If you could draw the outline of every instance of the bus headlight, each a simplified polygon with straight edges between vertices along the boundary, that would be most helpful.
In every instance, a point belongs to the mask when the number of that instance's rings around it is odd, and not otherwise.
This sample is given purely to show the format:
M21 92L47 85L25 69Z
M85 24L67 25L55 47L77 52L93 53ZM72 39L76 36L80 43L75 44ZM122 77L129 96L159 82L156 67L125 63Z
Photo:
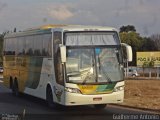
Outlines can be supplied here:
M113 91L116 92L124 90L124 85L122 86L115 87Z
M66 86L65 91L72 93L77 93L81 94L81 91L80 90L76 88L71 88L67 87Z

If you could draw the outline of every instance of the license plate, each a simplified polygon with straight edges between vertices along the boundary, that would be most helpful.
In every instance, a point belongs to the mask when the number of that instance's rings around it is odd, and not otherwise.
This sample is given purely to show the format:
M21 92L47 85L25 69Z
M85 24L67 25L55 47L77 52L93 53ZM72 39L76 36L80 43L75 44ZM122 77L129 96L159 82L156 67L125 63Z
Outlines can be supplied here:
M96 97L98 98L93 98L93 101L101 101L102 99L102 97Z

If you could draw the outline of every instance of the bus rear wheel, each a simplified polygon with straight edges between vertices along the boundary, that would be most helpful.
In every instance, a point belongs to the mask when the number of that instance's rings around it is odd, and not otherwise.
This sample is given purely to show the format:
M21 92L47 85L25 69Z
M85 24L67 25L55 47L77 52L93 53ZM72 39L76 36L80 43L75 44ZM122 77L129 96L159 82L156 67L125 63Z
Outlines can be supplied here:
M18 96L19 96L19 91L18 84L17 80L15 80L12 86L12 91L13 95Z
M93 106L95 107L95 108L99 110L105 109L106 105L107 104L97 104Z

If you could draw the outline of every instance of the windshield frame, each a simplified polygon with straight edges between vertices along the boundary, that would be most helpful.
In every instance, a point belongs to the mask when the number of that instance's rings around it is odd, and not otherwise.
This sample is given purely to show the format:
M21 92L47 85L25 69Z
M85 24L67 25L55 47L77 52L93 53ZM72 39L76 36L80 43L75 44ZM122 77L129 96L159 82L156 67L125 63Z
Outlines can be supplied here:
M64 31L63 34L63 44L67 46L65 47L68 49L72 48L70 49L75 49L79 48L83 49L88 48L93 49L97 47L102 48L115 48L119 49L121 56L121 61L119 61L117 62L123 66L122 50L121 46L120 42L121 44L120 38L117 31L113 30L115 31L109 31L103 30L97 31L99 30L95 31L94 30L92 31ZM104 33L111 34L115 35L114 38L117 39L117 44L115 45L71 45L73 46L66 45L66 35L68 33L87 33L85 32L92 33ZM85 84L87 85L88 84L93 85L102 84L115 83L119 82L124 81L124 76L123 74L123 78L119 80L110 82L111 81L105 82L92 82L94 83L88 82L90 83L86 82ZM65 75L65 82L68 83L80 84L84 84L85 83L72 82L68 80L67 74L66 63L64 63Z

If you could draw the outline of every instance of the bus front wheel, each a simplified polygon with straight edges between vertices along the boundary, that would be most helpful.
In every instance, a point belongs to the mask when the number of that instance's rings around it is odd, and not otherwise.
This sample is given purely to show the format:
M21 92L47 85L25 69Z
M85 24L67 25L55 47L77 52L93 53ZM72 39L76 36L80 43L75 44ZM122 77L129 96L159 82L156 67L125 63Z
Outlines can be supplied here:
M53 96L52 91L50 87L47 87L46 95L46 99L48 106L52 108L55 107L55 103L53 101Z
M106 105L107 104L98 104L94 105L95 108L99 110L104 109L105 109Z

